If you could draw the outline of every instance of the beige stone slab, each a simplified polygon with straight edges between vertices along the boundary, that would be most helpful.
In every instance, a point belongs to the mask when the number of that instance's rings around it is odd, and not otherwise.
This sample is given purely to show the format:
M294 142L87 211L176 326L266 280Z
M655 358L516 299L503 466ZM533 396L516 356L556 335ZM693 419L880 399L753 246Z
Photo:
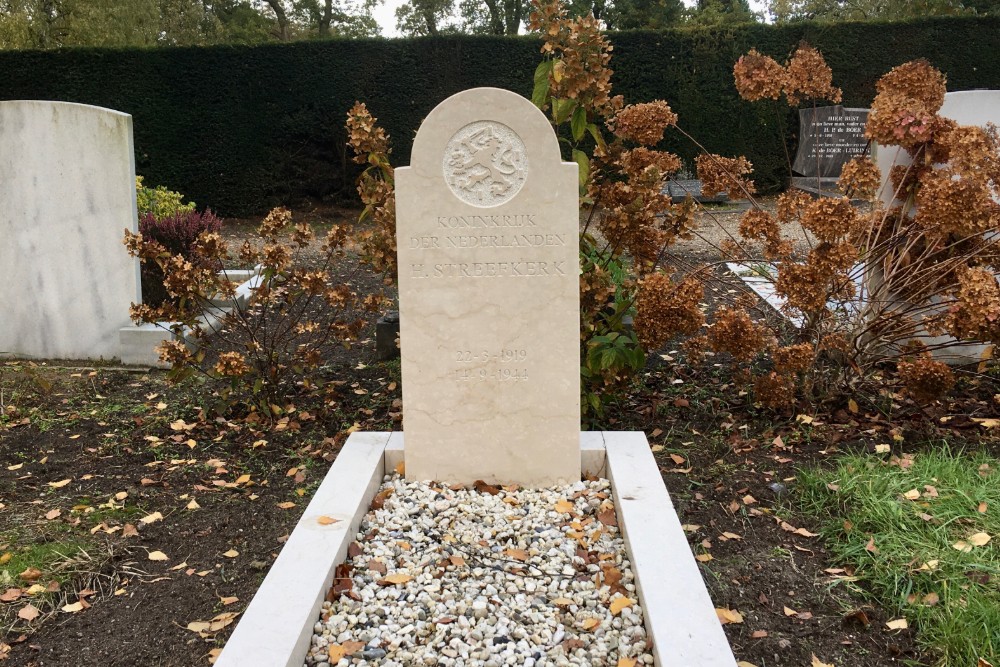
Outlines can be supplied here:
M574 163L561 163L557 139L545 116L525 98L505 90L482 88L464 91L445 100L425 119L414 141L411 166L396 169L396 193L404 424L407 446L407 477L466 483L478 480L544 486L580 478L579 419L578 169Z

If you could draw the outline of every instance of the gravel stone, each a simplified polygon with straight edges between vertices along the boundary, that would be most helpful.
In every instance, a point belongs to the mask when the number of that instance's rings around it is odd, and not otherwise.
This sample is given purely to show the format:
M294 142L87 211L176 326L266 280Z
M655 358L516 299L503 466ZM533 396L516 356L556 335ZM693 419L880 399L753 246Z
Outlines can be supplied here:
M633 576L619 528L602 524L597 515L613 508L608 480L582 481L572 485L540 489L501 487L496 495L430 483L408 482L393 474L384 478L382 490L393 489L381 508L367 513L356 539L361 552L350 561L352 590L323 605L304 667L331 667L330 651L348 642L362 642L363 648L339 660L335 665L378 665L386 667L425 665L452 665L465 667L615 665L621 657L635 658L638 664L653 665ZM611 603L623 597L630 601L618 614L611 614Z

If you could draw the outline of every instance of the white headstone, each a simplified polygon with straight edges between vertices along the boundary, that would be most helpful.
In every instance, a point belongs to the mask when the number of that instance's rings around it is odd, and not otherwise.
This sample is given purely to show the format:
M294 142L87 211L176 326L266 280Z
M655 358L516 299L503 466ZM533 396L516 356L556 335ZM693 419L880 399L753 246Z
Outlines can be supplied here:
M40 101L0 101L0 283L0 356L72 359L106 359L119 357L119 328L129 324L129 303L141 301L138 260L129 257L122 244L125 229L137 230L134 160L131 117L124 113L87 105Z
M503 89L481 88L460 92L438 105L422 124L413 144L411 165L395 171L404 431L406 436L406 474L408 478L466 484L476 480L541 486L580 479L579 288L578 239L578 167L561 161L557 139L545 116L525 98Z
M974 90L950 92L946 93L944 102L938 113L942 116L954 120L960 125L985 127L991 123L1000 126L1000 90ZM933 336L923 332L919 338L925 344L931 347L945 345L932 350L936 359L953 364L969 364L981 361L991 346L983 344L957 342L953 345L946 345L955 339L949 336ZM875 158L882 177L882 183L879 193L880 200L889 208L895 202L893 188L889 176L891 169L894 165L909 165L912 161L908 153L902 148L895 146L878 146L875 151ZM873 277L877 280L880 275L876 270ZM933 302L941 302L936 297Z

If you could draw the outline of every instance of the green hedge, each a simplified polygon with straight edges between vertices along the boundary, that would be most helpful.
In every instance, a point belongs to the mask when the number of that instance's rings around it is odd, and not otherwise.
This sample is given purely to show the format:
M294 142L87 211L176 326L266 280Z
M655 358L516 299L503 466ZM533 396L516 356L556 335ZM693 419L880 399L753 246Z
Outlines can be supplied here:
M403 40L341 40L247 47L170 48L127 50L81 49L40 52L0 52L0 99L56 99L104 106L133 114L137 170L151 185L163 184L224 215L256 214L276 203L338 194L352 196L355 171L346 154L343 120L354 100L363 99L394 139L394 163L407 165L413 136L423 117L446 96L469 87L494 85L530 95L531 75L540 58L537 39L527 37L457 36ZM940 18L898 23L800 24L780 27L755 25L719 30L638 31L612 34L615 90L629 102L666 99L680 115L682 126L714 153L747 155L755 165L759 187L774 188L787 176L781 132L792 138L797 127L794 112L772 103L748 104L737 98L732 81L732 64L749 47L782 59L804 38L825 53L847 105L868 106L878 77L894 65L923 56L947 73L951 90L1000 87L1000 18ZM690 143L673 136L667 143L689 160L697 152Z

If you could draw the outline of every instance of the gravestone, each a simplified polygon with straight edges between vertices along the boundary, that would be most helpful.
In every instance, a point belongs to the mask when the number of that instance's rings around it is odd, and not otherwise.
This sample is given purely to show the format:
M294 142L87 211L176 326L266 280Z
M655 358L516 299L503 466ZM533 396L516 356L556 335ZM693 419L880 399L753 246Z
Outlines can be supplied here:
M837 184L842 168L848 161L865 153L867 142L864 132L869 110L861 108L846 108L840 105L803 109L799 110L800 120L799 144L792 170L800 176L793 176L791 180L794 187L822 196L841 196Z
M545 116L531 102L512 92L487 87L460 92L438 105L421 125L412 148L411 165L395 171L404 434L406 438L406 477L465 484L478 480L539 486L580 480L578 173L576 163L562 163L557 139Z
M128 114L87 105L40 101L0 101L0 281L0 356L71 359L107 359L119 357L119 329L129 324L129 303L141 301L138 260L129 257L122 244L124 229L136 230L137 224L132 123Z
M943 117L956 121L960 125L985 127L991 124L1000 126L1000 89L946 92L944 103L938 113ZM921 342L929 346L942 346L932 350L934 358L952 364L972 364L980 362L989 351L990 346L983 344L967 344L958 342L954 345L946 345L955 339L948 336L934 336L924 333L919 336ZM909 165L912 161L906 150L896 146L873 146L874 158L882 177L882 184L878 193L881 201L888 207L902 202L895 201L893 189L888 175L894 165ZM869 278L877 285L881 283L881 275L876 269ZM937 298L933 298L944 308L946 304Z

